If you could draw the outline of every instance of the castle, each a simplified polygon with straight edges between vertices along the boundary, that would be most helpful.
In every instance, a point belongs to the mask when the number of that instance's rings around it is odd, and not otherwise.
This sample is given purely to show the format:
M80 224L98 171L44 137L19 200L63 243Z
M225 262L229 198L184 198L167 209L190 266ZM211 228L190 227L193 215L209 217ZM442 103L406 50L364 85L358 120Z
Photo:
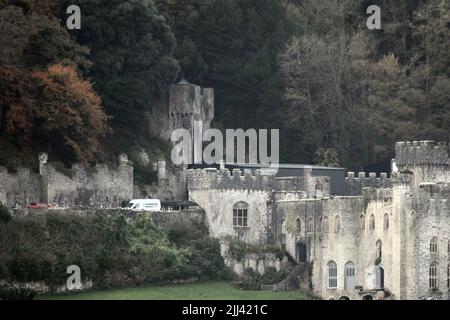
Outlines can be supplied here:
M397 142L394 169L390 176L360 173L356 178L354 172L348 172L344 181L344 188L337 194L330 194L331 177L315 175L316 168L305 166L299 176L288 177L266 176L259 170L233 169L232 173L224 167L207 169L188 170L187 180L190 198L205 210L212 235L216 237L232 236L249 243L260 244L272 243L281 246L298 264L307 264L312 269L311 281L313 290L320 296L330 299L372 299L380 295L389 295L396 299L449 298L450 274L450 212L447 205L450 195L450 163L447 144L429 141Z
M309 270L311 286L315 293L327 299L373 299L383 295L398 299L450 299L450 213L447 205L450 195L450 169L449 148L448 144L429 141L398 142L395 147L395 157L390 174L358 173L348 172L344 169L302 165L281 165L276 175L257 167L218 164L218 167L195 169L178 168L177 172L168 172L164 160L152 165L158 173L158 185L146 194L164 200L190 200L196 202L205 212L210 234L218 238L237 238L244 242L257 245L277 245L293 261ZM48 161L44 153L40 158L39 174L20 168L17 173L11 173L5 168L0 168L0 200L7 206L25 205L33 201L47 202L54 207L83 208L93 207L116 208L124 201L141 196L133 182L133 168L124 154L119 159L119 164L115 169L100 165L91 170L76 166L64 173ZM214 115L214 95L212 89L204 89L183 81L173 86L148 118L159 123L148 127L160 129L151 133L169 141L171 130L178 128L194 130L195 120L202 120L206 131ZM227 263L238 273L249 267L263 273L266 267L282 268L282 263L271 254L261 256L253 255L237 268L237 264Z

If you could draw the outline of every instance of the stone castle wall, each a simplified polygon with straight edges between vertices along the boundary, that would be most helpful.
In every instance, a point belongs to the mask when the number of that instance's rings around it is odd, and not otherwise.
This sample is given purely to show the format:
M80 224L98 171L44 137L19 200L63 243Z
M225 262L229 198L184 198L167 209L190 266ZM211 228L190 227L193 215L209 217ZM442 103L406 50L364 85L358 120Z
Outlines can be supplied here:
M448 274L447 274L450 263L450 211L448 206L450 199L450 184L441 184L425 183L420 185L420 191L415 201L414 207L415 219L410 219L409 230L414 236L415 242L414 255L418 278L416 278L417 288L415 293L418 298L434 296L441 299L448 299L449 295L449 289L447 285ZM435 263L437 268L438 288L434 291L429 289L429 268L432 263ZM430 253L430 242L435 237L437 241L437 253Z
M212 190L190 190L188 199L195 202L206 211L206 221L212 237L221 238L231 236L241 240L247 243L258 244L265 244L270 241L272 234L272 222L271 193L263 190L216 189ZM237 227L233 226L233 206L240 202L245 202L248 206L248 227Z
M43 175L44 184L47 191L47 203L51 206L58 207L81 208L87 208L91 207L100 208L109 208L120 207L123 201L130 201L133 197L133 167L125 163L121 163L117 169L111 169L105 165L97 165L93 170L89 170L79 165L74 165L67 173L61 173L51 164L46 165Z
M191 169L187 171L187 182L189 191L220 189L228 190L239 189L251 191L252 190L272 190L275 188L276 180L274 175L263 175L261 170L255 170L255 173L250 169L246 169L243 176L240 169L233 169L232 174L229 169L218 170L214 168L209 168L207 169Z
M214 90L210 88L202 88L199 86L183 81L178 84L170 86L169 90L160 97L157 101L153 101L151 110L147 113L146 118L148 122L149 134L150 137L158 137L165 141L170 141L173 130L182 128L192 132L194 128L194 121L202 121L204 130L208 129L214 117Z
M40 164L40 173L35 173L28 169L20 168L17 173L9 173L5 168L0 168L0 199L5 206L23 208L33 202L48 203L51 207L70 208L109 208L120 207L123 201L130 201L133 196L133 167L128 161L126 156L121 156L119 166L113 169L105 165L98 165L93 168L86 168L80 165L73 165L70 169L66 169L52 163L47 163L45 154Z
M4 206L11 207L23 207L32 202L37 202L44 201L43 187L40 175L27 168L20 168L15 172L8 172L7 168L3 167L0 167L0 200Z
M368 178L365 172L359 172L356 178L354 172L348 172L345 181L345 195L350 196L357 196L362 195L363 188L390 188L392 185L392 180L388 177L387 173L381 173L379 178L376 173L369 173Z
M450 165L450 161L448 153L449 149L448 144L444 142L435 143L434 141L406 141L404 142L396 142L395 149L396 155L395 160L396 164L400 169L411 165Z
M232 173L214 170L195 170L188 173L188 187L191 195L206 211L216 235L230 235L241 236L232 229L232 206L226 205L239 201L262 204L266 200L273 203L264 212L263 222L249 221L249 229L257 230L247 241L258 239L258 233L264 232L264 226L271 226L273 240L284 248L287 254L298 262L300 258L300 248L305 248L306 263L312 263L312 283L314 291L323 297L337 299L341 297L360 298L365 295L375 296L381 287L381 271L384 276L384 289L395 299L448 298L447 275L450 259L450 214L448 206L450 195L450 171L448 159L448 148L446 144L424 141L397 143L396 148L396 163L398 170L391 173L390 177L383 172L379 177L373 173L359 173L357 178L351 171L345 180L346 196L336 197L324 193L317 193L312 180L308 182L308 174L303 177L271 178L248 172L241 176L239 169ZM337 288L328 288L328 265L331 261L337 264ZM345 267L348 262L353 263L355 271L354 281L355 289L347 289ZM429 289L429 268L433 262L437 267L438 288L434 290ZM430 242L435 236L438 243L438 254L430 253Z

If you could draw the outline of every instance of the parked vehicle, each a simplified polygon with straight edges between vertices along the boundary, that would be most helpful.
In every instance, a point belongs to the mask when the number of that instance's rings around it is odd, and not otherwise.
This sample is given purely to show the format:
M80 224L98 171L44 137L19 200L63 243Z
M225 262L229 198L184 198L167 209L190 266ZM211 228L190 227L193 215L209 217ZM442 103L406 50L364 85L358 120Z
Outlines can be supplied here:
M127 210L136 211L161 211L161 203L159 199L135 199L130 201L126 207Z
M199 207L200 206L196 203L191 201L173 201L169 202L161 202L162 210L165 211L178 211L187 210L198 209Z
M38 209L44 209L42 208L46 209L50 207L49 205L45 203L41 203L31 202L28 206L27 204L27 208Z

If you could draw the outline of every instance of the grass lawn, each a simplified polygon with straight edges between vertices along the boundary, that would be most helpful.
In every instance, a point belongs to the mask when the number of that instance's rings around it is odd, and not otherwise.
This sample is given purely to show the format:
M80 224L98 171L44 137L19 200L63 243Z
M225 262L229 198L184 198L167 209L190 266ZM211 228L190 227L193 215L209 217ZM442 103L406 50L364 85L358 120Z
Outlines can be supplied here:
M37 299L56 300L289 300L310 299L299 291L274 292L270 291L246 291L235 288L230 283L224 282L205 282L203 283L186 284L148 287L138 287L126 289L118 289L99 291L93 291L70 295L37 296Z

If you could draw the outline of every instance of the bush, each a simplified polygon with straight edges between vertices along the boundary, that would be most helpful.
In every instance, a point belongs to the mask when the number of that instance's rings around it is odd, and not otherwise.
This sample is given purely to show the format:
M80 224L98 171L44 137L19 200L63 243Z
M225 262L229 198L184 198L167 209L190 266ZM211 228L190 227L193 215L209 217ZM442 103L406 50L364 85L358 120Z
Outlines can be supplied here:
M278 247L274 245L264 245L266 246L248 244L240 240L233 238L228 238L228 241L230 241L230 254L235 260L240 262L244 259L247 254L251 254L255 253L258 254L269 253L273 253L280 261L284 256L284 252Z
M282 271L278 271L274 268L267 268L266 273L262 276L260 278L261 283L265 285L270 285L278 283L282 281L287 278L287 273Z
M48 214L36 216L17 217L7 225L0 224L0 278L12 282L20 282L43 281L53 289L65 285L67 279L66 268L70 265L79 265L83 281L92 280L95 288L105 288L164 283L193 278L201 280L220 279L226 276L224 263L220 253L220 246L218 240L212 239L202 232L197 232L188 237L189 228L179 229L175 232L165 231L154 224L149 215L140 215L134 220L128 221L122 216L79 217L59 214ZM184 242L176 242L168 236L170 232L172 236L179 235Z
M8 224L7 223L12 219L12 217L9 211L6 207L2 207L1 205L0 210L0 223Z
M249 268L245 269L240 282L238 282L238 286L240 289L247 290L260 290L261 288L261 284L260 277L253 269Z
M11 284L3 283L5 284L0 284L0 300L33 300L37 293L34 289L20 285L15 284L15 285Z

